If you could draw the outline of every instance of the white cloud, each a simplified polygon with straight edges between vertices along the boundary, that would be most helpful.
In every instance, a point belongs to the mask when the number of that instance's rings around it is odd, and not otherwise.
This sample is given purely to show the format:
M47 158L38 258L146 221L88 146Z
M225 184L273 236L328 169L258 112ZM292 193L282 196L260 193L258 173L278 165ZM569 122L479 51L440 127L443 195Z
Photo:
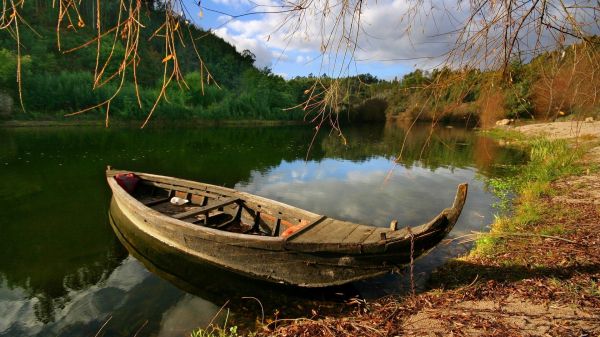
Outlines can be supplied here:
M247 49L253 53L256 57L255 64L258 68L269 67L272 65L273 53L263 42L258 39L249 37L239 34L232 34L227 27L224 27L213 30L216 35L235 46L236 50L240 53Z
M276 51L273 51L273 57L276 63L277 62L283 61L284 62L289 61L290 58L289 57L287 53L278 50L274 50Z
M217 17L217 22L221 23L225 23L233 19L232 18L232 17L228 15L221 15Z
M321 50L324 44L331 51L342 50L339 54L328 55L314 62L321 65L321 72L336 72L351 59L343 51L353 49L344 43L339 27L335 25L336 6L325 19L311 10L307 10L300 26L296 26L298 19L293 17L282 26L285 16L281 14L264 15L258 19L244 20L233 20L225 24L224 28L216 30L217 34L233 44L240 50L248 49L257 55L257 66L271 65L274 60L287 61L279 56L279 50L289 55L296 55L290 61L303 65L312 60ZM374 62L386 60L387 63L410 65L416 63L420 66L431 64L431 60L424 59L412 60L401 60L417 57L437 56L446 52L453 41L452 36L439 34L456 29L456 21L445 16L444 11L435 11L428 17L421 15L416 17L415 26L423 27L418 31L414 31L410 34L406 34L407 23L401 21L400 15L408 10L410 4L402 0L383 0L363 7L361 18L361 30L357 37L358 46L353 59ZM315 9L322 5L324 0L316 0ZM271 56L266 51L270 49L275 51ZM462 17L460 13L453 13L455 17Z
M395 65L410 67L414 66L427 69L441 64L447 52L456 46L456 35L452 34L465 23L471 9L468 4L459 4L454 0L426 1L414 15L409 15L414 2L402 0L383 0L364 2L361 12L359 30L352 20L352 12L342 17L343 24L336 24L336 19L340 18L340 10L344 6L331 6L330 11L326 16L319 12L327 0L314 0L310 8L302 12L262 15L241 18L225 23L226 30L222 31L220 36L235 44L242 43L238 50L249 49L257 55L257 64L268 65L282 61L304 66L309 62L312 72L344 75L347 68L353 69L351 62L358 61L360 67L377 63L380 67ZM253 10L276 11L282 8L264 6ZM320 58L315 58L325 46L329 53ZM289 60L279 57L281 50L289 56ZM277 5L273 0L269 0L269 6ZM216 1L247 1L245 0L212 0ZM268 54L266 50L273 50L272 56ZM466 54L472 59L478 55ZM355 40L357 48L353 49ZM408 16L403 20L403 14Z
M302 55L298 55L295 60L295 62L299 64L303 64L310 60L310 57Z
M248 0L211 0L212 3L223 5L237 7L241 7L250 3Z

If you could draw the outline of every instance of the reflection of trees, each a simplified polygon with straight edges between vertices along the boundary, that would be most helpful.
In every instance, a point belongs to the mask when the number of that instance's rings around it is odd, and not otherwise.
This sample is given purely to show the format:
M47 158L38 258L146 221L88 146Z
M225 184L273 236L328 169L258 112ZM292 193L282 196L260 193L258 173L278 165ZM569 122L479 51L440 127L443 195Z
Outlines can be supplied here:
M96 256L94 261L66 261L62 263L51 258L38 257L41 264L47 264L51 268L59 266L60 269L50 276L47 272L41 273L37 269L39 265L29 260L21 261L30 272L24 273L18 270L2 268L0 278L4 280L8 288L20 288L24 290L29 298L37 298L34 308L35 316L40 322L47 323L54 321L56 310L63 308L70 300L69 291L83 290L95 284L104 281L126 256L126 252L113 240L113 244L108 246L105 256Z
M408 168L418 164L433 170L440 167L455 167L462 168L475 165L483 174L498 174L495 163L510 163L523 160L524 156L523 152L508 148L499 148L496 142L489 138L478 135L473 131L463 127L457 126L450 128L443 126L438 126L432 129L430 124L416 124L411 128L407 125L389 122L383 127L369 126L365 129L357 128L345 130L345 135L348 140L348 145L344 145L336 139L330 137L323 140L321 144L326 157L335 157L358 161L362 161L375 156L398 158L400 163Z
M69 302L68 290L81 290L105 280L125 256L108 224L107 209L110 194L104 179L104 170L107 163L116 167L174 175L229 186L249 178L252 170L265 171L285 160L292 161L304 157L312 135L311 129L295 127L277 128L212 128L165 130L160 129L140 131L135 129L111 130L88 128L14 129L2 130L3 144L11 144L9 152L2 152L2 157L9 165L0 165L0 199L3 203L3 223L0 227L0 277L9 288L23 288L28 297L36 297L39 301L34 308L41 323L53 321L55 310ZM312 157L321 158L320 150L312 151Z
M305 127L249 128L228 128L205 127L192 129L150 129L142 131L131 129L112 130L89 128L14 129L1 131L3 144L10 144L10 150L0 152L3 161L10 165L0 165L0 200L3 204L3 222L0 228L0 276L10 288L22 288L28 296L40 299L35 312L42 323L52 321L55 310L69 303L68 292L87 288L105 279L123 259L125 254L115 242L114 235L108 224L107 211L110 195L103 174L106 164L114 167L151 172L230 186L249 180L253 171L265 172L285 161L293 161L305 158L314 130ZM501 148L495 149L495 144L464 129L438 127L430 137L430 126L415 126L410 132L403 153L402 164L408 166L419 164L429 168L477 166L482 171L493 175L497 170L493 163L521 160L521 153ZM363 161L375 156L395 157L399 154L407 129L390 124L344 128L349 145L344 147L337 137L329 137L322 131L309 155L311 159L318 161L325 157Z

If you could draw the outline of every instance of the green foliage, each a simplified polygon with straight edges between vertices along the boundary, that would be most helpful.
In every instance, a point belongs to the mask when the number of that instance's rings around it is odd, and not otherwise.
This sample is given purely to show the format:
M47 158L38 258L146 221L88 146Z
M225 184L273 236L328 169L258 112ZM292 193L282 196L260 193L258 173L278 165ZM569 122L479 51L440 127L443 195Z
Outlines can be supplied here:
M487 181L489 189L499 198L499 202L496 204L494 206L505 212L509 210L511 203L512 198L515 187L516 181L513 177L501 177L499 178L491 178Z
M224 329L214 328L204 329L200 328L193 331L190 336L193 337L238 337L237 326L233 326L228 329Z
M240 336L238 333L238 327L236 326L227 327L229 316L229 308L225 317L225 321L222 328L218 326L211 324L207 329L199 328L191 332L190 337L236 337Z
M510 118L528 117L532 117L533 105L531 101L532 89L532 84L536 77L531 66L525 66L522 62L516 61L511 63L509 70L509 73L511 77L511 84L506 89L505 101L506 116Z
M11 93L15 96L17 95L17 71L16 73L17 65L17 56L14 52L0 47L0 91L5 91ZM21 59L22 74L29 74L31 69L31 56L22 56Z
M512 61L506 73L473 69L451 69L446 67L429 71L418 69L392 81L381 80L368 73L338 80L341 93L335 108L340 114L340 122L361 122L380 121L391 115L402 115L423 120L476 120L485 113L489 95L496 95L490 118L516 117L531 117L536 109L534 92L544 68L551 61L555 63L570 59L574 48L566 48L561 55L559 51L544 53L526 64L518 60ZM248 50L238 53L234 47L211 33L191 24L190 29L192 36L198 37L199 51L206 66L211 73L211 83L202 87L201 80L207 76L198 72L199 64L194 48L180 44L176 46L180 69L188 85L174 86L168 93L168 102L160 103L154 115L159 118L255 119L303 120L307 111L288 108L302 105L309 97L307 90L314 84L315 78L312 74L287 81L265 69L254 68L255 55ZM62 52L82 45L94 38L95 4L83 2L78 6L84 26L76 30L64 28L61 35L61 52L56 47L56 11L46 1L24 3L29 23L38 33L24 27L20 32L22 56L21 60L25 102L31 115L17 114L21 118L36 118L59 117L63 114L96 105L112 95L118 87L116 80L92 91L92 75L96 62L97 51L94 44L66 54ZM157 97L163 77L162 62L164 55L164 43L159 39L151 39L151 34L161 26L164 20L160 1L145 1L147 7L139 21L147 28L141 31L136 77L141 108L137 102L133 76L129 68L120 97L111 104L113 116L123 119L141 119L149 111ZM0 90L9 94L17 101L15 41L9 30L1 30L0 35ZM103 36L100 51L100 69L112 54L112 61L107 63L104 72L106 79L118 70L125 48L120 38L113 41L113 35ZM103 27L115 25L118 3L107 2L103 8ZM104 115L104 111L90 112L91 119ZM334 80L322 76L321 82L326 86Z
M211 83L202 85L202 79L198 69L199 62L192 47L177 46L181 71L185 76L186 85L172 85L167 92L166 99L159 103L155 112L156 118L175 119L191 118L218 119L302 119L304 115L301 110L283 110L299 104L305 98L300 94L308 87L304 81L299 85L289 85L282 77L272 74L269 69L256 69L253 65L255 57L249 50L239 55L235 48L218 37L195 26L189 26L192 36L203 36L199 43L203 60L211 73ZM93 89L93 76L97 53L95 44L66 54L56 49L56 13L44 3L27 2L25 10L30 13L29 22L42 37L27 29L21 31L23 93L28 112L24 114L15 114L16 118L31 119L59 118L68 113L95 106L109 98L119 89L119 75L114 80ZM155 4L143 12L141 23L146 27L141 33L140 40L147 42L140 44L138 51L140 58L136 75L138 86L136 91L131 67L126 70L126 78L118 96L111 103L110 110L112 118L123 119L143 119L158 97L162 83L162 59L164 55L164 44L157 39L150 39L150 35L162 24L164 18L159 5ZM10 95L16 101L18 97L16 77L17 62L14 38L4 29L0 34L0 90ZM61 36L62 51L80 46L95 37L93 26L95 12L93 7L83 2L80 7L83 21L89 23L76 31L64 29ZM123 44L118 38L113 45L113 37L109 34L103 38L99 55L99 69L104 68L104 80L118 71L125 49ZM111 13L117 10L116 4L108 3L103 10L105 27L109 27L114 19ZM105 108L99 108L81 115L82 118L104 118Z
M496 128L491 129L479 131L489 137L497 140L501 140L508 144L512 142L522 142L526 140L523 134L517 131L508 129Z
M538 110L537 116L543 117L538 111L555 111L563 110L568 113L593 114L599 111L600 106L597 99L590 99L597 90L594 83L585 77L581 81L576 79L594 70L591 65L598 56L598 49L593 49L578 62L574 62L574 54L583 46L573 45L560 50L546 52L527 63L517 59L512 62L505 71L469 69L451 69L446 67L429 72L418 69L405 75L399 80L379 82L373 85L373 89L379 92L378 97L386 100L388 104L386 115L395 115L409 119L431 120L482 121L484 125L501 118L533 118ZM555 71L563 67L572 69L568 71Z
M530 160L530 164L525 167L523 178L521 180L521 186L526 187L528 183L534 182L541 183L549 183L560 177L579 173L581 169L580 165L576 165L576 160L581 157L583 152L581 148L574 148L565 140L549 140L545 138L538 138L531 141Z
M474 254L486 254L492 251L499 239L493 236L497 233L527 231L529 225L537 222L547 210L544 205L542 197L553 194L551 182L563 177L580 173L582 169L578 161L583 156L583 150L579 148L573 148L566 140L550 140L546 138L537 138L528 141L522 138L523 144L529 148L529 160L526 164L512 167L512 174L502 178L493 178L488 180L488 186L500 199L499 204L502 214L495 219L490 235L478 239ZM563 229L558 225L551 228L548 233L560 233ZM512 196L516 196L513 204Z
M158 39L150 39L150 34L160 27L164 19L159 3L149 6L142 16L141 22L146 28L141 33L138 53L140 57L135 78L139 86L136 88L131 68L126 69L126 78L121 88L118 77L93 89L93 77L97 54L95 44L64 54L56 49L55 14L46 4L26 2L26 10L31 14L30 23L42 37L26 29L21 32L23 93L27 114L14 114L15 119L60 119L65 114L96 106L121 91L110 104L111 119L143 119L154 104L159 94L163 79L162 66L165 45ZM218 37L195 26L189 26L193 36L203 36L198 41L202 58L211 74L211 82L202 84L207 74L198 70L199 62L192 47L177 46L179 64L185 80L181 86L174 84L167 90L166 98L159 103L154 114L155 118L172 119L194 118L199 119L294 120L304 120L306 112L299 108L289 109L300 105L309 97L304 93L314 82L314 77L301 77L288 81L272 73L269 68L258 69L253 66L255 56L249 51L238 53L235 48ZM371 74L363 74L343 80L349 92L342 111L347 111L348 121L375 121L384 119L383 108L369 101L373 96L372 86L381 81ZM16 102L18 97L16 81L16 58L13 37L4 29L0 34L0 90L9 94ZM82 19L88 24L76 31L65 29L61 34L61 45L63 51L81 46L96 36L91 23L95 21L94 7L82 2L80 7ZM99 69L103 69L104 80L117 72L125 52L123 42L109 34L103 38L99 53ZM117 11L116 4L106 4L103 10L105 28L115 23L110 13ZM77 118L103 119L107 111L102 107L87 112Z

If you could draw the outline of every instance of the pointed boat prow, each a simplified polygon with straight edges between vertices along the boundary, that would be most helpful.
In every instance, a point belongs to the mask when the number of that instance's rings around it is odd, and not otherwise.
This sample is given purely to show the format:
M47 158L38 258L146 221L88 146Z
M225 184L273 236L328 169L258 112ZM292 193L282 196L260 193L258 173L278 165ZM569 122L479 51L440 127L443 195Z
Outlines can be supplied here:
M461 213L463 208L466 201L468 190L468 183L463 183L458 185L457 190L453 204L451 209L452 211L448 216L448 220L451 222L456 222Z
M468 183L463 183L458 185L456 194L452 206L443 210L435 217L427 223L419 226L413 227L412 232L420 234L415 234L416 237L420 236L428 238L433 245L437 244L440 241L451 231L458 220L465 204L468 192ZM439 238L435 240L431 239L432 235Z

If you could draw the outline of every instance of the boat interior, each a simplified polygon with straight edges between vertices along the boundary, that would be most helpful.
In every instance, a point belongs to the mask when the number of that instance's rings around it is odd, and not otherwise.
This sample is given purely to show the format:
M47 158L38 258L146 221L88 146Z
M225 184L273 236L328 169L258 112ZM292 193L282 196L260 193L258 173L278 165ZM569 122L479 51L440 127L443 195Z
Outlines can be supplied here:
M121 186L131 195L144 205L170 217L190 223L235 233L265 236L282 237L287 237L314 221L322 219L322 217L315 218L314 214L291 207L287 208L279 205L270 205L254 200L248 200L234 191L228 192L211 189L209 185L194 187L178 185L145 179L135 175L140 180L128 188L115 177Z

